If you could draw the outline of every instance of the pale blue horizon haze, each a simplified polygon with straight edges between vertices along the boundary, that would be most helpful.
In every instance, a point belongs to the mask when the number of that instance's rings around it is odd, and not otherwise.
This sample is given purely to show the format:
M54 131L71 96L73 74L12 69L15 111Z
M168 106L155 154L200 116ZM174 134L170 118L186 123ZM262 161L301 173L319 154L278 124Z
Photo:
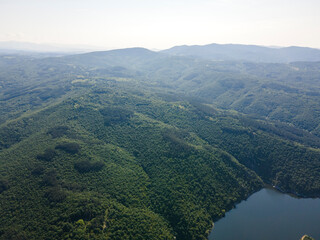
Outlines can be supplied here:
M300 46L320 48L320 0L285 0L281 1L271 0L166 0L159 1L147 0L51 0L0 0L0 41L17 41L48 44L86 45L110 49L132 47L145 47L151 49L163 49L178 45L200 45L212 43L224 44L228 43L247 44L270 46Z

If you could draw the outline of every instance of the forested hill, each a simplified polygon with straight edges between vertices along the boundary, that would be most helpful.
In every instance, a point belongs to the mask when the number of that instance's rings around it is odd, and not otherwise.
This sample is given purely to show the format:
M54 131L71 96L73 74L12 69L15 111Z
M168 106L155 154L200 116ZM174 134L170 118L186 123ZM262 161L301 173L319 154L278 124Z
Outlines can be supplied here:
M0 208L0 239L206 239L213 222L220 218L237 203L267 184L276 185L279 189L301 196L320 196L320 143L318 106L319 72L318 63L271 64L240 62L213 62L185 57L172 56L138 48L59 57L37 59L30 56L2 55L0 59Z
M302 61L320 61L320 49L315 49L303 47L278 47L276 48L252 45L230 44L210 44L208 45L178 46L162 51L164 53L181 56L190 56L203 58L205 59L218 61L225 60L229 60L259 62L280 63L284 63Z
M265 63L259 63L243 61L227 61L215 62L196 59L189 57L173 56L155 52L141 48L125 49L76 55L58 59L65 65L71 63L78 66L89 67L100 73L111 74L121 77L135 78L145 85L153 85L169 91L173 91L175 95L180 94L199 98L203 101L219 108L235 110L244 113L292 124L320 136L320 114L316 108L320 99L320 62L296 62L287 64Z

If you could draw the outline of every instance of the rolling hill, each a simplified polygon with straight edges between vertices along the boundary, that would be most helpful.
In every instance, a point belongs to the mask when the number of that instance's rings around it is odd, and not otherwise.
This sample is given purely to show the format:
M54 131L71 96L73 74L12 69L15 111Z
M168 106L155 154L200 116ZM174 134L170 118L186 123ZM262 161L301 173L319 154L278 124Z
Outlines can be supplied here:
M206 239L213 222L220 218L237 203L267 184L275 185L284 192L290 192L302 197L320 197L320 143L318 107L319 97L319 62L281 63L252 63L241 61L214 62L202 59L153 52L142 48L134 48L41 59L30 56L8 55L0 56L0 204L2 213L0 217L0 239Z

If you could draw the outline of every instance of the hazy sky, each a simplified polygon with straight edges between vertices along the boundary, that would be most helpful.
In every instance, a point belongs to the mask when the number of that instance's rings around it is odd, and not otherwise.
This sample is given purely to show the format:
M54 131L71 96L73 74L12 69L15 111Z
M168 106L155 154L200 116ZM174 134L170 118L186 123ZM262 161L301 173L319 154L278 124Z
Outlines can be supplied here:
M248 44L286 46L306 46L320 48L320 0L0 0L0 41L23 41L40 43L71 44L81 44L106 47L106 49L139 46L154 49L161 49L184 44L234 43Z

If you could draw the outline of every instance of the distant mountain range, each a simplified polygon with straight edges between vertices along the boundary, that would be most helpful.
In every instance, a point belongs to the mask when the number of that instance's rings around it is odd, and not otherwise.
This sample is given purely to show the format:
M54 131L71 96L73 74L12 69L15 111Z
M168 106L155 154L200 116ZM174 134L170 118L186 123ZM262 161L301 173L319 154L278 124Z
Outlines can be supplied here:
M74 45L52 44L41 44L26 42L7 41L5 42L0 42L0 53L13 54L20 54L33 52L36 53L81 53L99 50L103 50L101 48L97 47L90 46L84 45Z
M303 61L320 61L320 50L318 49L303 47L292 47L274 48L261 46L251 45L229 44L210 44L208 45L178 46L162 51L162 53L181 56L189 56L218 61L229 60L236 61L240 60L253 62L268 62L281 63Z
M285 63L302 61L305 62L315 62L320 61L320 49L304 47L269 47L253 45L229 44L217 44L213 43L208 45L193 45L189 46L185 45L172 47L172 48L160 51L148 51L156 53L155 52L177 56L181 56L194 57L208 60L219 61L243 61L254 62L277 63ZM105 50L100 47L89 46L85 45L74 45L40 44L24 42L15 42L0 42L0 53L5 54L31 54L29 53L42 54L44 53L49 54L71 54ZM138 53L131 52L131 54L140 54L142 48L132 48L140 50ZM100 58L102 53L107 53L103 52L101 53L97 53L97 57ZM112 51L110 51L110 57L113 53Z

